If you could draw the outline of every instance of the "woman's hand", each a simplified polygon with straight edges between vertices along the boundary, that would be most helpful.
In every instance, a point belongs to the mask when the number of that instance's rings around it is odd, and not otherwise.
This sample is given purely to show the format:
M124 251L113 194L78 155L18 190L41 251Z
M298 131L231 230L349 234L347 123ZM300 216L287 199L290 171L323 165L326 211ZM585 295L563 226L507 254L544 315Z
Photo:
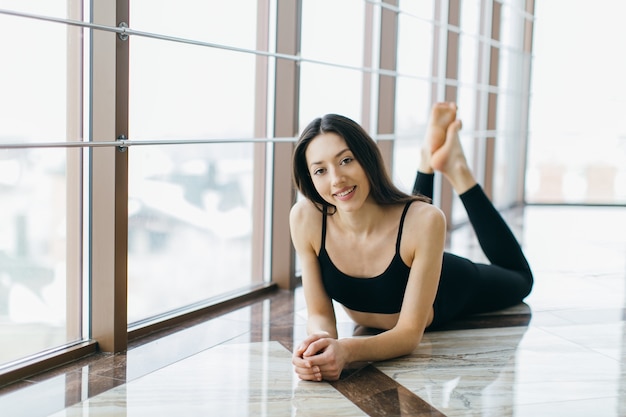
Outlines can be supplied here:
M338 340L330 337L328 333L324 332L310 334L294 351L292 361L299 379L313 381L329 380L331 381L338 380L347 361L347 353Z

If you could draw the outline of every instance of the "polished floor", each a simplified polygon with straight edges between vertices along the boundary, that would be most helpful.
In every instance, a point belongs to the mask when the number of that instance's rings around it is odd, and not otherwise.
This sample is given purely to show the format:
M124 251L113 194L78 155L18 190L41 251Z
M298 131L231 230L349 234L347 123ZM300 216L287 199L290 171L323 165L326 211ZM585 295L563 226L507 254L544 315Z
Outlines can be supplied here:
M626 208L588 207L528 207L505 214L522 243L535 273L536 285L526 303L506 310L453 323L447 329L427 333L421 345L409 356L378 363L357 365L347 370L340 381L317 383L297 381L290 365L290 350L304 337L306 311L301 292L277 291L262 299L221 315L136 342L126 354L112 355L100 354L0 389L0 416L30 416L430 416L626 416ZM455 230L448 239L451 251L477 259L481 256L469 228ZM355 329L346 316L339 314L340 335L353 336Z

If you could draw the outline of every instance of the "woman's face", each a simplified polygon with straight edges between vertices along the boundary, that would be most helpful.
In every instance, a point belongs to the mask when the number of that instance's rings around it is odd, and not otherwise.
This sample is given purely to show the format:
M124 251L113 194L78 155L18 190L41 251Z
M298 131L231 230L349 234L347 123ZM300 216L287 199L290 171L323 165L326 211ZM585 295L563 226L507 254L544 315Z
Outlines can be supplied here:
M309 144L305 153L308 169L315 187L317 191L324 200L343 211L353 211L360 207L369 196L370 190L369 181L361 165L356 159L343 138L335 133L325 133L317 136Z

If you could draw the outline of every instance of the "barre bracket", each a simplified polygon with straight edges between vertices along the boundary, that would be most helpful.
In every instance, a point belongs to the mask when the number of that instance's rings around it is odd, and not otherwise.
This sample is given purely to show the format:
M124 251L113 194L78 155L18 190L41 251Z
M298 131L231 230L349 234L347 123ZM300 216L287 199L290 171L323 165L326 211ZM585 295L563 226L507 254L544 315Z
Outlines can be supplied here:
M121 22L118 26L122 31L118 33L118 36L121 41L127 41L129 37L130 36L126 33L126 29L129 27L127 23L125 22Z

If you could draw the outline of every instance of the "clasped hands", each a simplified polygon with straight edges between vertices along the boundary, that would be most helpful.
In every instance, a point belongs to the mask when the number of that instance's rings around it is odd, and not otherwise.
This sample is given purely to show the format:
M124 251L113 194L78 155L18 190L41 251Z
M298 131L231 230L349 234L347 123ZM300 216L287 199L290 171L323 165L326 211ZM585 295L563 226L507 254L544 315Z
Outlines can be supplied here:
M334 381L339 379L342 371L347 362L347 353L345 349L338 340L333 338L327 332L318 332L310 335L294 350L292 360L296 373L300 379L311 381L320 381L325 380Z

